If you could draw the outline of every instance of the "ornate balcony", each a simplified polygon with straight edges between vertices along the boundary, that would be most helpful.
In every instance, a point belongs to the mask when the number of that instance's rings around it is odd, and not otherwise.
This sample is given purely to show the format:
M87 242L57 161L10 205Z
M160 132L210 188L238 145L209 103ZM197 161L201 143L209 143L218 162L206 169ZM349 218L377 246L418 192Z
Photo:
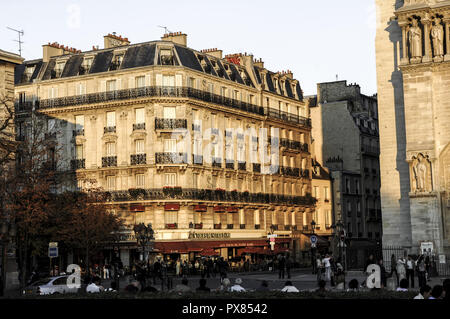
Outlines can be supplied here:
M102 167L112 167L117 166L117 156L111 156L107 157L102 157Z
M157 153L155 154L156 160L156 164L187 164L188 162L187 153Z
M227 169L231 169L233 170L235 169L235 165L234 161L231 161L227 160L226 163L226 167Z
M111 133L116 133L116 126L113 126L109 127L104 127L104 134Z
M213 157L212 160L212 166L217 168L221 168L222 166L222 158Z
M72 170L83 169L85 168L85 159L74 159L72 160L71 161L71 168Z
M183 129L187 129L187 120L185 119L172 119L156 118L155 121L155 129L158 130L168 130Z
M291 176L295 177L299 177L300 175L300 170L299 168L285 167L281 167L281 171L283 175Z
M310 127L311 127L311 119L307 118L293 114L291 114L286 112L280 111L277 109L272 108L268 108L268 116L274 118L293 123L299 124L303 126Z
M196 154L192 155L193 159L193 164L198 165L203 165L203 156L201 155L194 155Z
M133 124L133 131L140 130L145 130L146 128L146 127L145 123L140 123L136 124Z
M131 165L138 165L147 164L146 158L146 154L135 154L130 156L130 161Z

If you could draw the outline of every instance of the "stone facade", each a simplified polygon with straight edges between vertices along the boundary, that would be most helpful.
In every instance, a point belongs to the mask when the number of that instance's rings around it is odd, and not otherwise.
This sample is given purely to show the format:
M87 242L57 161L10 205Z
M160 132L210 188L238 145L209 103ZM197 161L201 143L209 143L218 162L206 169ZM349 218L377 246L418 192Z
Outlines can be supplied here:
M450 1L377 1L378 10L377 55L377 67L380 113L382 168L382 197L385 245L400 245L414 253L418 253L422 242L433 242L435 254L449 253L449 204L450 193L448 168L450 141L450 130L447 122L450 117L450 37Z
M361 94L359 86L354 84L348 85L345 81L318 84L318 95L310 100L311 117L313 125L312 131L314 154L315 158L330 170L333 180L333 201L335 222L341 221L344 225L349 239L361 242L371 242L367 246L380 242L382 233L381 225L380 184L378 117L377 101L376 96L369 97Z
M154 224L157 242L188 240L191 231L204 232L231 233L231 239L263 239L273 224L276 234L288 241L303 228L304 216L315 210L311 195L311 165L310 144L311 126L308 107L304 102L299 83L289 71L274 73L265 69L262 61L241 53L222 57L221 50L213 49L200 52L186 47L186 35L176 33L157 41L131 46L128 40L111 34L105 37L105 49L82 52L53 43L44 46L43 60L28 61L15 71L19 82L16 87L17 109L21 116L15 126L27 125L26 115L35 112L48 121L48 133L62 148L58 170L67 178L61 190L88 187L85 181L92 180L112 194L111 208L124 218L129 226L142 222ZM259 151L271 148L262 144L261 129L265 129L272 142L278 143L277 153L271 151L269 161L262 162ZM270 165L277 157L280 168L269 173ZM108 38L118 38L118 44ZM301 245L292 243L291 249Z

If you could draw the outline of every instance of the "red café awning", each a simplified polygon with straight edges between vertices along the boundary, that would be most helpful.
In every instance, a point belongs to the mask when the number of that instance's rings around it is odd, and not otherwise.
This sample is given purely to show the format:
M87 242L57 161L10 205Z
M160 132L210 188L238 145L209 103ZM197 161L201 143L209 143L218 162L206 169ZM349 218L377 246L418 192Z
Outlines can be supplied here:
M221 248L236 247L243 247L246 249L250 249L256 253L260 250L263 254L263 247L268 246L268 239L262 239L260 240L237 240L215 241L197 241L163 242L155 242L155 248L166 254L175 253L201 252L205 250L212 250ZM283 243L284 242L289 239L283 239ZM278 242L282 242L282 240L278 241Z

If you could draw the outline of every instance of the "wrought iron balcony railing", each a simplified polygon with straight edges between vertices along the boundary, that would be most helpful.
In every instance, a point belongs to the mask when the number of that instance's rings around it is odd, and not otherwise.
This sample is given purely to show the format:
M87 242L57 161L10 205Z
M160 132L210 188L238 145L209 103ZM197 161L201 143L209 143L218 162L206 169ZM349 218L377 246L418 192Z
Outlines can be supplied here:
M199 165L203 165L203 156L201 155L194 155L196 154L192 155L193 159L193 164Z
M315 204L316 200L309 194L306 196L294 196L274 194L255 193L232 191L220 191L209 189L190 189L178 188L171 190L161 188L157 189L149 189L143 190L141 200L163 200L167 199L205 201L209 201L219 203L235 202L240 203L270 203L286 205L298 205L311 206ZM116 202L134 200L128 191L109 192L110 201L118 201Z
M73 130L73 137L80 136L84 136L85 134L85 133L84 129L80 129L76 130Z
M138 124L133 124L133 131L140 130L145 130L146 128L146 127L145 123L136 123Z
M112 126L108 127L104 127L104 134L111 133L116 133L116 126Z
M110 167L117 166L117 156L110 156L106 157L102 157L102 167Z
M255 163L253 163L253 172L257 173L261 173L261 164Z
M172 119L156 118L155 121L155 129L158 130L166 130L183 129L187 129L187 120L185 119Z
M291 176L295 177L299 177L300 171L300 169L299 168L285 167L281 167L281 171L283 175Z
M197 124L192 124L192 130L195 131L200 132L201 130L201 125Z
M165 152L167 153L157 153L155 154L156 160L156 164L187 164L188 162L188 154L186 153L169 153Z
M135 154L130 156L130 161L131 165L138 165L147 164L146 154Z
M165 97L190 98L212 103L240 110L289 122L302 125L307 127L311 127L311 119L270 108L266 108L256 105L214 94L204 91L187 87L173 87L149 86L138 88L112 91L73 96L64 97L52 99L46 99L38 100L36 106L41 109L62 107L106 102L119 100L136 99L148 97Z
M235 165L234 161L231 161L227 160L226 163L226 168L229 169L233 169L233 170L235 169Z
M222 158L214 157L212 157L212 166L214 167L221 168L222 166Z
M246 162L238 162L238 170L242 170L245 171L246 169Z
M85 159L75 159L71 160L71 169L73 170L80 169L84 169L85 167Z

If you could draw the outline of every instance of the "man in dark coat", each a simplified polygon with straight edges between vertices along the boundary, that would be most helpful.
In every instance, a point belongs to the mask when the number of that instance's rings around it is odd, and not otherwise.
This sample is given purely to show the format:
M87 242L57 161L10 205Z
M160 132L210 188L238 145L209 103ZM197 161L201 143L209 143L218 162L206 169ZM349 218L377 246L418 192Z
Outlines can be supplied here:
M284 255L280 255L279 260L278 258L279 272L279 279L284 279L285 275L285 271L286 261Z

